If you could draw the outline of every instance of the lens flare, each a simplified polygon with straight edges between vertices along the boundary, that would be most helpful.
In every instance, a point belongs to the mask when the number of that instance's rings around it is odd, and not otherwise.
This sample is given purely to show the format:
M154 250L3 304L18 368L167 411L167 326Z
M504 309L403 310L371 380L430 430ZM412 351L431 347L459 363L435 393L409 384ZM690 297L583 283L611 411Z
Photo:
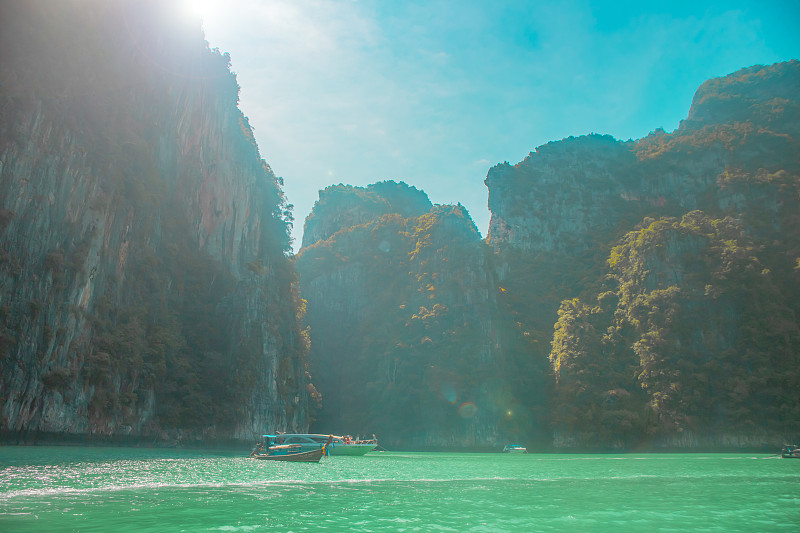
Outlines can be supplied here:
M459 408L458 412L461 417L465 419L472 418L476 413L477 409L476 405L472 402L464 402Z
M447 382L443 382L441 385L441 393L444 398L451 404L455 404L457 400L457 393L455 387L451 383Z

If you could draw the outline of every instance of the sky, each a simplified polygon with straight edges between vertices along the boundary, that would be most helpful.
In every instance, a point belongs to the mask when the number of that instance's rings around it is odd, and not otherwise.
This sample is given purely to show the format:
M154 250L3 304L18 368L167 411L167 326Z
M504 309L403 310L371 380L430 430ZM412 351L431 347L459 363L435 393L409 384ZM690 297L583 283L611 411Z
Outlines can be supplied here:
M800 1L634 1L378 0L185 0L187 9L200 16L209 46L228 52L241 89L240 107L253 127L262 156L285 182L284 190L295 211L294 250L301 244L303 224L322 188L340 183L362 186L382 180L403 181L425 191L433 203L466 205L481 234L485 237L490 217L484 180L490 167L501 162L517 163L537 147L548 142L591 133L609 134L620 140L637 139L660 127L672 132L687 115L695 90L707 79L726 75L745 67L800 58Z

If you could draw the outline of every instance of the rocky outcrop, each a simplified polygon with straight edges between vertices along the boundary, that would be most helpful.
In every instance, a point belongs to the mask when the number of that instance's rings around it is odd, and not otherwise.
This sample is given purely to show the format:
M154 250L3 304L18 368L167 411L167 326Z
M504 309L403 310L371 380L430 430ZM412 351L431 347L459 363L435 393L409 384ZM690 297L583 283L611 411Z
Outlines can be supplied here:
M641 194L633 168L637 160L629 144L617 141L609 136L592 135L587 137L571 138L539 147L521 162L513 166L506 163L492 167L485 181L489 191L489 208L492 214L487 240L491 243L499 243L534 252L544 252L585 249L590 245L590 235L597 230L606 232L615 227L625 213L627 203L640 200ZM610 200L615 206L606 205Z
M521 412L515 418L517 382L509 366L510 322L497 314L497 285L491 255L465 209L460 206L435 206L422 216L404 217L396 213L335 231L328 239L303 248L296 259L303 297L308 300L307 320L312 334L311 366L324 401L315 429L379 435L384 446L395 449L446 448L457 449L498 447L516 428ZM341 213L338 205L327 204L326 209Z
M306 219L304 225L302 247L307 247L317 242L326 240L337 231L368 222L389 214L397 214L403 217L417 217L429 211L432 205L426 194L404 183L389 180L372 184L366 187L357 187L341 184L329 187L319 192L319 199Z
M607 136L572 138L542 146L517 165L502 164L491 169L486 179L492 216L488 241L497 252L501 287L517 296L503 299L522 331L542 343L552 340L552 348L533 352L550 358L555 378L551 420L557 446L614 448L638 446L732 446L769 440L774 447L790 435L798 436L798 353L800 334L797 282L800 235L795 214L800 207L800 140L797 135L800 62L753 67L704 84L696 93L689 116L674 133L658 131L634 142L619 142Z
M266 429L304 429L308 420L308 379L303 365L305 347L297 320L298 298L293 289L293 267L286 255L289 245L285 200L276 178L259 154L246 118L237 107L238 88L226 55L209 50L198 29L182 27L159 2L5 2L2 20L3 52L0 139L0 424L4 431L145 436L154 438L247 439Z
M797 124L790 118L797 115L798 61L771 67L752 67L726 77L708 81L698 89L688 117L675 132L668 134L660 130L634 142L620 142L609 136L591 135L549 143L540 147L515 166L504 163L491 168L485 181L489 191L489 208L492 214L488 235L488 242L535 253L593 248L600 236L604 244L617 238L644 216L656 214L677 216L697 208L730 212L741 211L743 206L733 206L742 199L720 181L720 176L746 165L756 165L750 171L772 167L788 169L797 164L796 152Z
M756 65L726 76L705 81L696 91L686 120L681 122L680 131L699 130L708 125L731 124L751 122L758 122L761 127L784 132L796 138L800 132L800 126L795 122L787 119L786 113L793 114L797 111L796 106L797 96L800 86L796 71L800 62L793 60L785 63L771 66Z

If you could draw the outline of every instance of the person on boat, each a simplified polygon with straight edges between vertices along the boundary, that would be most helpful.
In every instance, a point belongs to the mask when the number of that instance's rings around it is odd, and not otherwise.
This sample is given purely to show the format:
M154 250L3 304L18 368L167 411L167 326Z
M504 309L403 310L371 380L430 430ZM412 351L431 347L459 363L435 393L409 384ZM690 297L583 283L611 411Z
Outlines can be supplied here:
M253 450L250 455L250 457L255 457L256 455L260 455L265 453L264 449L264 445L263 442L259 442Z

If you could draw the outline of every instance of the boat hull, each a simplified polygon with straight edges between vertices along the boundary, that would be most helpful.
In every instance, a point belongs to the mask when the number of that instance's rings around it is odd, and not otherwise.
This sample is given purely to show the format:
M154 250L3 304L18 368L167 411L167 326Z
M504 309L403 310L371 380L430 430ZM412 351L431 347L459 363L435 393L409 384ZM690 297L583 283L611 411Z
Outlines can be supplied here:
M376 448L376 445L372 444L334 444L329 446L328 451L330 456L362 456Z
M323 449L316 449L318 450L303 451L295 453L277 454L254 454L252 457L259 460L297 462L319 462L324 453Z

